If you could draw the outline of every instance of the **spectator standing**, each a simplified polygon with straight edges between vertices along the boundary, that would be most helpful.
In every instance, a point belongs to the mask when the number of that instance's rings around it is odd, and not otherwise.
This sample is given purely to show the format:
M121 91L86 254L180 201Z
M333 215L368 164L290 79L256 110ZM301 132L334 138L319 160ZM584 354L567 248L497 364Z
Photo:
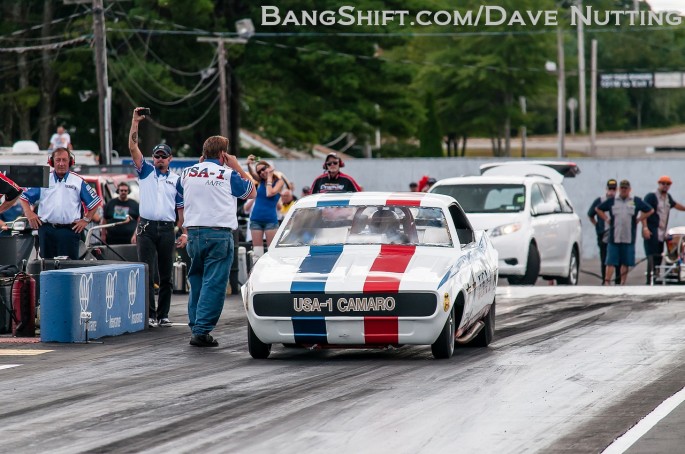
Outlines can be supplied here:
M264 244L268 248L272 241L278 228L278 214L277 205L279 201L281 192L284 186L284 181L274 175L274 168L266 161L261 160L254 164L255 156L249 155L247 161L247 166L250 173L257 184L256 196L250 215L250 227L253 246L253 257L256 262L264 253ZM264 236L266 240L264 243Z
M595 208L608 199L615 197L618 183L616 179L608 179L606 186L606 191L604 196L598 197L593 201L587 213L591 223L595 226L597 241L600 253L600 263L602 284L605 280L607 249L609 238L609 225L596 213ZM618 271L615 276L615 283L620 285L620 274Z
M254 185L234 156L228 154L228 139L221 136L214 136L207 139L203 146L203 153L201 162L182 171L180 192L183 198L183 209L179 209L179 217L182 221L184 232L179 239L178 247L185 247L186 241L191 262L188 274L190 289L188 308L189 324L191 330L190 345L201 347L214 347L219 345L210 333L214 329L223 309L230 268L233 260L234 248L232 231L238 228L237 212L237 198L246 199L255 197Z
M105 205L104 212L104 224L114 223L124 221L129 215L132 221L112 227L105 231L105 239L108 244L131 244L138 223L139 215L139 206L138 202L132 199L128 198L130 191L130 186L125 182L120 182L117 188L118 197L112 199Z
M24 190L12 180L0 172L0 196L4 197L2 204L0 204L0 213L6 212L12 208L19 199Z
M354 179L350 176L341 172L340 169L345 166L343 160L335 153L329 153L326 157L323 166L325 172L316 178L311 186L312 194L332 192L360 192L361 188Z
M674 208L680 211L685 211L685 206L675 201L672 196L668 193L672 184L672 180L669 176L663 175L658 180L658 186L656 191L646 194L644 200L650 207L654 209L654 213L647 218L646 227L643 228L643 241L645 253L648 261L647 269L646 284L649 285L652 283L652 275L656 266L661 265L665 238L668 227L669 214L671 209Z
M620 284L624 286L629 268L635 265L636 224L641 223L646 227L646 219L655 211L639 197L631 197L631 188L629 180L622 180L619 185L619 192L618 196L604 201L596 207L595 211L604 221L609 223L610 227L608 244L604 285L608 285L612 278L614 267L620 271L621 277ZM607 216L606 212L611 212L611 219ZM643 213L640 217L639 212Z
M57 128L56 133L51 136L50 143L48 149L49 151L55 150L58 148L64 148L70 151L73 150L70 135L66 131L64 127L60 125Z
M284 188L281 192L281 207L278 214L279 220L282 220L295 202L297 201L297 197L293 195L292 190Z
M424 192L428 192L437 181L435 178L434 178L431 177L426 180L426 184L424 186L421 191Z
M312 194L310 186L305 186L303 188L302 187L301 198Z
M29 188L22 194L21 201L24 213L33 229L38 229L41 258L50 259L59 256L67 256L73 260L78 259L80 234L91 221L101 203L101 199L95 192L78 174L71 172L70 168L74 165L74 158L70 151L65 148L56 148L48 160L53 169L49 175L49 188ZM32 206L39 202L38 213L33 213ZM82 203L86 208L86 213L82 217Z
M149 326L172 326L169 316L172 290L171 274L172 276L175 236L174 227L176 219L176 208L183 208L183 203L180 194L180 176L168 170L172 156L172 148L166 144L158 144L152 149L153 165L145 160L138 144L138 123L146 118L138 113L141 107L134 108L129 138L129 148L138 174L140 191L139 220L135 238L139 260L148 264ZM159 274L159 292L157 307L155 303L154 280L155 269Z
M414 182L410 182L409 185L409 191L412 192L419 192L418 189L418 183Z

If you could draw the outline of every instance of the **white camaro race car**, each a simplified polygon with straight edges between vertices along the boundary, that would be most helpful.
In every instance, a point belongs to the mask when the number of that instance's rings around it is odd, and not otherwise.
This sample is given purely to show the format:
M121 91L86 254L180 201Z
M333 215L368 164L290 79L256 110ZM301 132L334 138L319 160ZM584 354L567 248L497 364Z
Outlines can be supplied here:
M456 343L487 346L493 338L495 325L495 290L497 283L497 254L485 231L474 231L459 204L450 196L421 193L384 193L363 192L313 195L299 200L290 210L266 254L258 260L241 292L248 319L248 346L252 358L269 357L272 343L291 344L313 348L382 348L407 344L430 345L435 358L451 358Z

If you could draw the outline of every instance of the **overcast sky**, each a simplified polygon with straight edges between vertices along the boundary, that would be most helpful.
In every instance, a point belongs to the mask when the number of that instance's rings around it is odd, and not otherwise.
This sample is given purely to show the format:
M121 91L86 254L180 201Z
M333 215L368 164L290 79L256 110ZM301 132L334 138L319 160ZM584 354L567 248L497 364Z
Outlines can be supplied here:
M685 0L648 0L648 3L652 6L653 10L658 11L662 10L673 11L679 11L685 14Z

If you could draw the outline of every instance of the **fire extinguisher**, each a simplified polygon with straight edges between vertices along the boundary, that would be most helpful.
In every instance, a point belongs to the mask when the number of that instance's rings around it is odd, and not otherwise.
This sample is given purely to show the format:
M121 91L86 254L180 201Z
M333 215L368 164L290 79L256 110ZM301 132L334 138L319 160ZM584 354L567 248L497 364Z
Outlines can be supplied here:
M16 275L12 289L12 298L15 321L12 332L15 337L35 337L36 299L36 282L32 276L24 272L21 272Z

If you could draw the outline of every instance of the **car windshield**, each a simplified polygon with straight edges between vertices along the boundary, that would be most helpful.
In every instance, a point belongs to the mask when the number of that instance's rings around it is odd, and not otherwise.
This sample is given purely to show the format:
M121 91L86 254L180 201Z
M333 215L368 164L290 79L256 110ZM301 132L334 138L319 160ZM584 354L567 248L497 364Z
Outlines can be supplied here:
M524 185L518 184L456 184L454 185L442 185L434 187L431 192L434 193L448 195L456 199L466 213L502 213L519 212L523 210L525 205L525 189Z
M326 207L297 208L288 221L277 243L277 247L288 247L318 245L378 245L393 244L441 247L452 247L453 243L443 211L439 208L408 206L326 206Z

